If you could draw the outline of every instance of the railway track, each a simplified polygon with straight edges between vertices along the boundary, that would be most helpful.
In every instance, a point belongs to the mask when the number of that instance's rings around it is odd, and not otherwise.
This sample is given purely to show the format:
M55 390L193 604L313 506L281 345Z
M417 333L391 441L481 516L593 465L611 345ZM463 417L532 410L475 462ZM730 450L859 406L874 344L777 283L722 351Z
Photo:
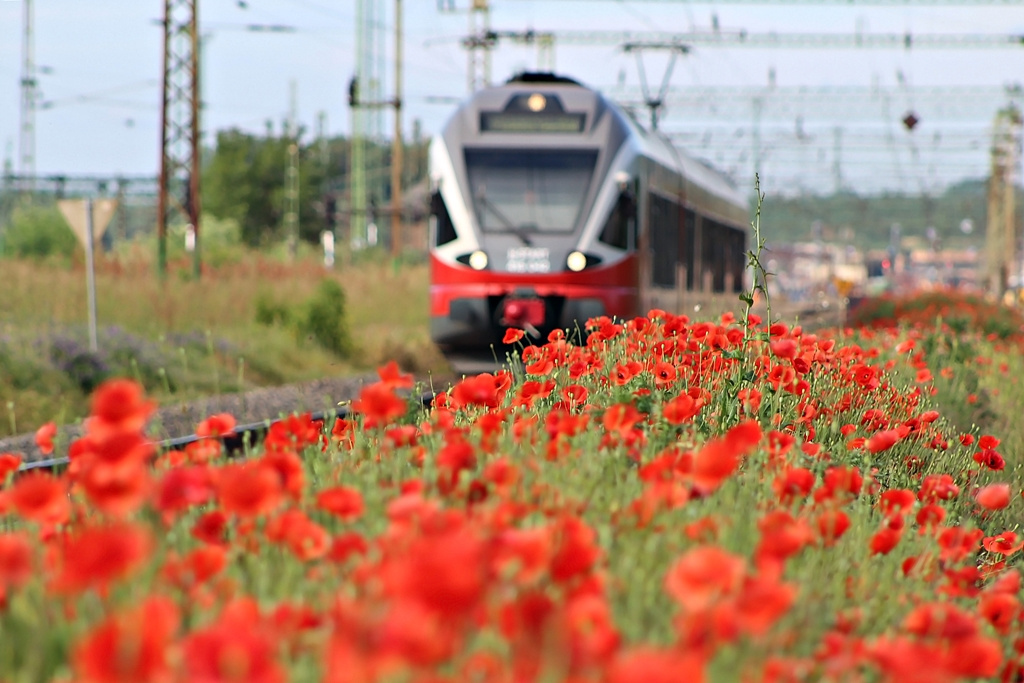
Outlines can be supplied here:
M243 453L260 442L273 424L295 414L310 414L312 419L326 423L350 415L351 409L345 403L356 397L364 384L376 381L376 375L365 375L284 387L260 389L246 394L213 397L182 406L171 406L160 409L156 422L156 444L158 451L182 449L201 439L218 438L228 453ZM777 308L775 318L802 325L809 330L841 326L845 320L845 310L834 301L800 303L784 303ZM493 349L473 353L461 353L448 357L451 372L416 379L428 386L444 386L465 376L494 371L507 367ZM20 471L61 468L70 462L66 454L45 455L39 451L31 434L0 439L0 452L13 452L24 457ZM231 414L240 421L232 434L219 437L199 437L189 431L209 415L223 412ZM83 433L80 425L65 425L58 430L68 444ZM419 394L421 404L429 405L433 397L432 391ZM312 396L319 396L319 406L334 405L311 411L310 406L318 402ZM345 399L341 402L324 398L331 393ZM281 416L276 418L265 418L266 414Z
M230 434L214 437L201 437L194 434L162 440L155 443L157 452L186 449L189 445L202 441L216 440L221 443L229 457L246 453L259 443L266 435L274 424L287 420L290 416L242 425L237 425ZM70 461L68 455L28 460L19 467L19 473L35 470L52 470L68 465ZM327 427L333 426L333 420L343 419L351 415L351 408L346 405L335 409L309 412L310 420L314 422L321 422ZM426 407L430 405L434 396L434 392L424 392L418 396L419 403Z

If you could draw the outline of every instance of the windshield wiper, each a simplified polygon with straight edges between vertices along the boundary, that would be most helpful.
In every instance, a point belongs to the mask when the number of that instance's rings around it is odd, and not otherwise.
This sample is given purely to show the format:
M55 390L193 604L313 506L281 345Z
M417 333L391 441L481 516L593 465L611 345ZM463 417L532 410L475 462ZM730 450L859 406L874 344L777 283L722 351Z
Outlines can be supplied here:
M522 241L525 246L532 246L533 243L526 232L519 226L517 226L509 219L491 202L487 198L483 193L476 196L485 208L489 210L494 216L498 218L505 228L517 236Z

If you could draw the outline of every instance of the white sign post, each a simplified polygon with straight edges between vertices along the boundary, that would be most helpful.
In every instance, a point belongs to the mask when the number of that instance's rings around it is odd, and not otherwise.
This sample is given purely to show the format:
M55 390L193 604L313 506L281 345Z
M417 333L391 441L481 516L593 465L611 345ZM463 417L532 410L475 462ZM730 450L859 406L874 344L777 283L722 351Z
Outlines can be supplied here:
M83 200L62 200L58 202L59 208L72 230L83 244L86 254L90 350L94 352L98 351L94 255L95 242L101 238L117 207L117 201L110 199L99 200L95 202L91 199Z
M325 230L321 235L321 239L324 251L324 264L326 268L330 268L333 266L335 258L335 242L333 232Z

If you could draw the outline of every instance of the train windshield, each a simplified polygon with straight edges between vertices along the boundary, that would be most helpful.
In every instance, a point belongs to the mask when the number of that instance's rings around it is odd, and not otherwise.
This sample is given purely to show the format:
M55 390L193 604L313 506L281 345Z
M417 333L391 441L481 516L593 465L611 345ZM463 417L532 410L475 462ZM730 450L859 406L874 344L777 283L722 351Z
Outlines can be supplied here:
M490 232L509 232L517 234L525 243L529 243L529 233L572 231L576 226L596 164L597 152L590 150L466 150L466 161L468 178L474 209L482 230Z

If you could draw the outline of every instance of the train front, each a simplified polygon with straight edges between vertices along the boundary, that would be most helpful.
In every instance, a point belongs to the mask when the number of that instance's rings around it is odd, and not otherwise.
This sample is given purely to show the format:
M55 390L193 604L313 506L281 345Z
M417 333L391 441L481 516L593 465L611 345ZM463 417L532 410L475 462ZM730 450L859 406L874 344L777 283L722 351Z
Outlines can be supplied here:
M535 337L543 337L552 329L582 327L589 318L605 315L623 317L635 315L638 292L636 245L635 155L625 117L599 94L570 80L544 74L526 74L478 93L460 107L430 147L430 174L433 191L430 222L431 270L431 336L442 349L480 348L499 343L506 328L525 329Z

